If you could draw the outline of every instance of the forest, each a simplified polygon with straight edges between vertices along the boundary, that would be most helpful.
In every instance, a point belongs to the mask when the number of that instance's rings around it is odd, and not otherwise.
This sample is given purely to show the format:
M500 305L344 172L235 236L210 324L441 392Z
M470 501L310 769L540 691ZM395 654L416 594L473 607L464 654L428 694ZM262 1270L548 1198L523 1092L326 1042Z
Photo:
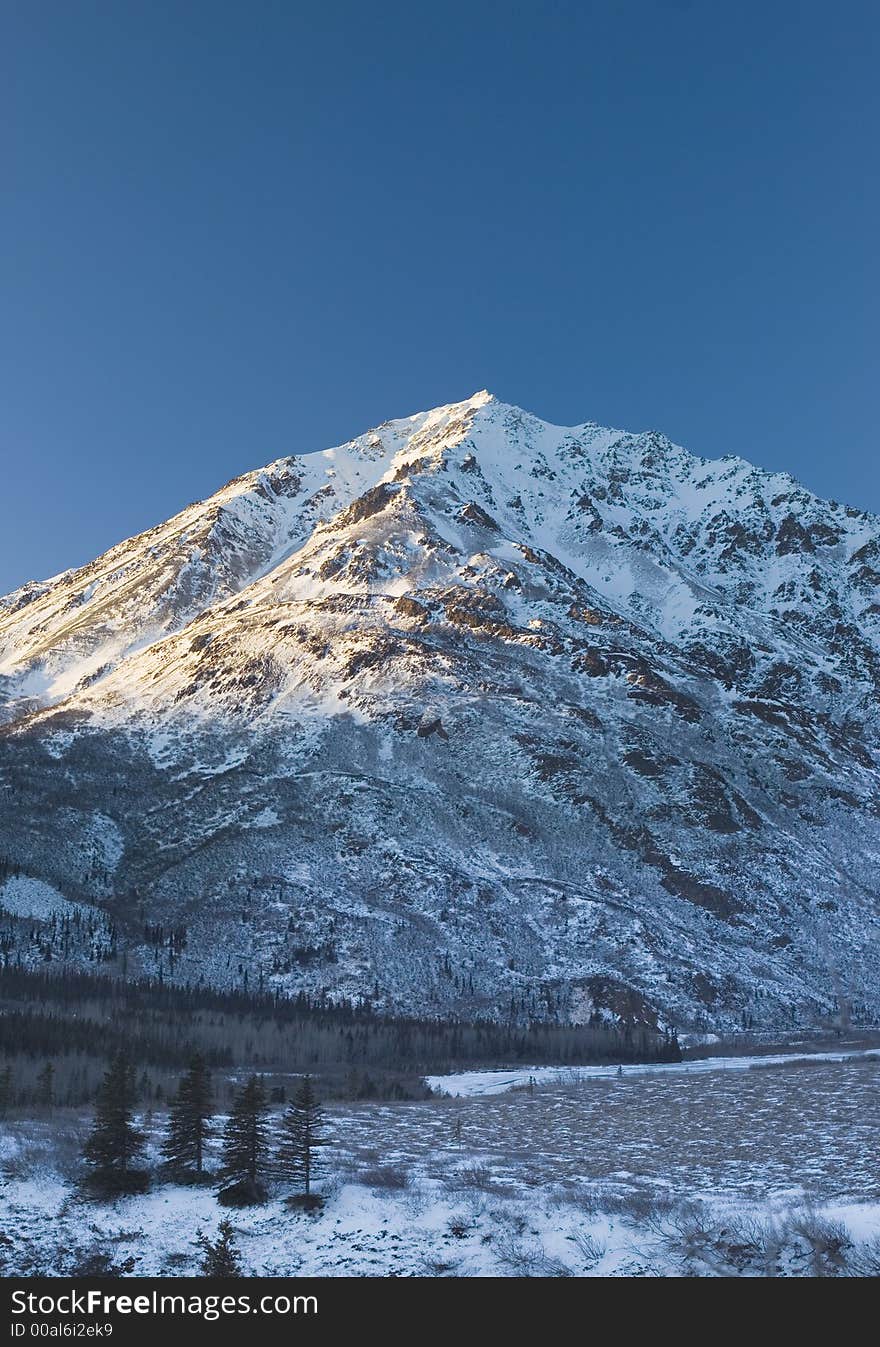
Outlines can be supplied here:
M165 984L154 980L127 981L94 973L37 971L9 966L0 969L0 1110L81 1105L93 1101L108 1059L121 1053L136 1067L140 1102L161 1105L195 1051L218 1074L218 1089L232 1094L241 1075L258 1071L281 1101L290 1078L308 1072L320 1081L325 1098L424 1098L428 1090L420 1077L459 1069L524 1064L561 1064L680 1060L680 1050L675 1033L660 1033L643 1025L608 1023L598 1018L586 1025L488 1020L393 1017L375 1012L369 1004L300 995L291 998Z

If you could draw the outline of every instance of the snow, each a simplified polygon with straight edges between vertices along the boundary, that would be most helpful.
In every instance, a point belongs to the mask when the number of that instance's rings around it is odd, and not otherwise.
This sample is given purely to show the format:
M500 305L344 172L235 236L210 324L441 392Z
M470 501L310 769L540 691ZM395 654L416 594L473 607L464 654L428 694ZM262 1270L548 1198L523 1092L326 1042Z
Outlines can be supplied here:
M229 1212L219 1207L211 1188L180 1187L157 1179L148 1194L104 1203L85 1200L75 1188L76 1160L87 1118L6 1120L0 1126L0 1221L8 1237L0 1248L6 1271L64 1274L76 1250L98 1245L117 1259L135 1257L134 1275L186 1276L198 1272L197 1231L213 1235L222 1216L230 1217L246 1273L273 1276L451 1276L816 1275L869 1275L877 1270L880 1200L877 1172L876 1057L817 1053L808 1068L801 1057L756 1059L757 1069L632 1074L540 1082L535 1091L420 1102L327 1105L319 1187L326 1204L315 1216L289 1210L280 1184L265 1206ZM157 1161L162 1118L155 1114L137 1120L149 1133L151 1162Z
M390 422L343 445L278 461L229 483L214 496L44 588L36 599L0 622L0 669L17 680L18 696L52 704L72 697L81 681L100 673L105 696L133 700L141 663L135 658L212 606L219 612L239 593L248 605L282 601L311 601L333 594L336 582L302 569L309 552L332 545L340 534L334 519L365 491L414 470L413 487L441 469L460 503L485 489L487 506L506 534L488 549L498 560L521 561L523 542L550 554L597 589L613 607L633 610L666 640L682 639L706 622L703 603L729 604L730 580L706 550L681 554L676 541L680 530L707 532L713 518L743 514L739 496L745 479L765 509L773 493L796 484L733 459L710 463L657 436L636 436L590 423L560 428L500 402L483 389L466 400ZM761 619L768 616L780 578L793 574L801 560L792 555L762 560L748 572ZM467 556L466 530L432 499L429 518L435 534ZM596 534L582 529L572 503L584 492L598 491L605 527ZM414 588L412 575L402 572L365 582L370 589L395 597ZM834 522L860 544L866 533L865 516L839 521ZM624 471L629 477L626 499L603 485L609 474ZM648 526L658 537L651 556L631 542ZM465 440L478 478L463 470L454 451ZM796 487L814 513L827 507ZM349 544L356 549L369 545L369 537L354 536ZM523 503L519 515L509 505L514 489ZM720 625L734 631L737 623L722 618ZM839 549L838 571L844 565L846 549Z
M401 1195L350 1183L335 1187L324 1210L317 1217L292 1214L279 1199L264 1207L232 1213L235 1244L243 1254L246 1273L265 1276L360 1276L419 1275L490 1276L517 1275L516 1256L538 1269L555 1259L578 1271L572 1233L585 1231L582 1215L574 1210L563 1225L551 1206L506 1199L503 1211L452 1197L438 1183L426 1183ZM222 1215L210 1190L164 1187L146 1196L79 1211L58 1182L37 1181L8 1185L5 1207L17 1219L19 1232L33 1230L35 1216L64 1235L68 1251L97 1238L111 1242L116 1258L136 1257L135 1276L197 1274L196 1231L213 1234ZM600 1215L585 1225L603 1256L588 1275L611 1275L625 1270L633 1255L626 1228ZM511 1229L501 1253L511 1261L500 1260L493 1245L510 1221ZM522 1228L528 1237L524 1243L513 1233ZM48 1240L44 1259L54 1257Z
M43 921L55 916L70 916L87 911L83 907L67 900L56 889L41 880L25 876L14 876L7 879L0 888L0 908L17 917L33 917Z
M552 425L482 391L464 401L397 419L333 448L299 452L241 476L165 523L0 608L0 716L13 727L0 752L0 785L18 788L18 753L52 754L53 779L69 805L62 839L51 834L38 769L26 775L26 824L0 819L2 849L51 883L95 889L95 861L109 871L102 896L138 887L163 919L192 900L193 926L225 921L216 877L226 870L289 873L305 850L318 909L343 917L370 895L363 927L339 921L339 944L358 948L320 976L363 994L379 974L386 1003L419 1010L424 977L447 949L475 983L474 1012L599 977L633 987L672 1024L728 1029L754 1017L827 1018L836 993L817 931L817 902L837 903L833 957L868 1015L877 1010L877 948L870 949L880 832L875 810L878 644L856 634L870 596L845 565L854 548L880 539L879 521L833 508L785 479L731 458L712 464L651 433ZM370 783L374 802L336 808L334 789L293 808L287 787L324 765ZM284 937L279 925L261 929L258 894L252 923L223 933L241 954L273 962ZM780 556L775 531L793 510L840 541ZM178 976L217 976L204 930L179 963ZM451 733L448 743L414 738L428 705ZM332 846L304 836L301 819L333 817ZM153 797L142 817L123 808L129 781ZM388 864L387 837L400 841L406 893ZM432 1008L452 1008L455 987L431 982ZM708 1003L694 993L695 970L713 982ZM635 686L644 668L670 699ZM389 948L387 907L401 914ZM313 973L283 975L293 991ZM172 862L157 874L148 855Z
M680 1275L688 1269L668 1246L676 1233L674 1217L667 1225L662 1215L643 1225L629 1216L587 1209L552 1192L531 1193L491 1180L487 1191L463 1189L456 1193L440 1181L421 1178L401 1193L374 1189L363 1183L325 1184L326 1205L318 1215L292 1214L279 1198L262 1207L223 1213L210 1190L163 1186L146 1195L97 1206L72 1199L66 1186L50 1178L7 1184L1 1202L7 1216L14 1219L17 1238L27 1241L50 1273L62 1271L64 1255L95 1241L108 1244L115 1258L135 1257L134 1276L191 1276L198 1273L197 1232L213 1235L222 1215L231 1215L235 1244L243 1256L245 1274L268 1276L442 1276L465 1277ZM785 1203L710 1202L702 1204L735 1244L735 1222L752 1230L763 1222L771 1232L787 1221L824 1219L842 1223L857 1246L880 1236L880 1204L836 1202L812 1205L796 1199Z
M880 1049L862 1049L836 1052L786 1053L691 1059L676 1063L627 1064L623 1067L594 1065L582 1066L538 1066L507 1071L477 1071L428 1076L426 1082L432 1090L454 1097L473 1097L503 1093L511 1090L527 1088L532 1081L536 1084L559 1083L574 1084L581 1080L614 1079L620 1074L627 1076L651 1074L671 1075L680 1074L696 1075L718 1071L750 1070L756 1068L788 1065L798 1062L843 1062L851 1059L880 1058Z
M255 828L270 828L278 824L279 817L276 811L269 807L267 807L262 810L249 821L249 826Z

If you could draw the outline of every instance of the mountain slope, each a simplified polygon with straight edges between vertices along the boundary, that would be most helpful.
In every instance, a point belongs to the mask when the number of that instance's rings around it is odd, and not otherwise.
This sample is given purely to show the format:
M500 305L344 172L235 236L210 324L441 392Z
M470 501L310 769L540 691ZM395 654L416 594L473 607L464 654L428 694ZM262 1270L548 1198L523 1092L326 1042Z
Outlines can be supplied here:
M179 629L211 603L240 591L294 546L308 538L315 526L352 501L373 479L373 465L402 445L425 418L419 416L388 424L342 448L306 458L287 458L233 480L207 500L190 506L171 520L115 547L94 562L43 583L30 583L0 601L0 718L9 719L43 703L60 700L81 685L105 676L124 657Z
M27 957L99 957L175 977L365 993L401 1007L584 1015L605 1009L690 1023L788 1022L831 1014L841 998L868 1016L880 1011L878 748L880 521L733 458L707 463L654 434L630 435L592 425L558 429L486 395L385 426L333 451L275 462L90 565L0 601L0 661L6 721L0 741L0 854L73 901L98 908L105 924L75 940L41 926L35 941L10 918L10 940Z

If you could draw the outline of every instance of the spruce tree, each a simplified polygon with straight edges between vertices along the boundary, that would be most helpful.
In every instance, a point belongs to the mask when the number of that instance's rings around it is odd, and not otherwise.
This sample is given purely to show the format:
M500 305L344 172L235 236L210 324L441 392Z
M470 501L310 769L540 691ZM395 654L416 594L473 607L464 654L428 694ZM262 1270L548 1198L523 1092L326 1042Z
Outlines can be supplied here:
M212 1135L211 1121L213 1105L210 1076L203 1058L197 1053L192 1059L187 1074L181 1078L176 1095L170 1104L167 1135L161 1148L167 1164L177 1170L194 1170L198 1174L202 1174L205 1145Z
M36 1102L40 1108L51 1109L54 1102L54 1067L51 1061L47 1061L37 1077L36 1086Z
M110 1064L98 1092L94 1124L84 1149L84 1157L93 1167L102 1186L123 1191L128 1187L132 1163L144 1149L144 1134L132 1122L132 1111L136 1096L135 1071L120 1053Z
M203 1250L204 1256L201 1266L201 1275L211 1278L226 1278L242 1276L241 1267L241 1254L235 1246L232 1226L227 1218L219 1222L217 1239L213 1242L201 1232L197 1233L196 1244Z
M14 1096L12 1072L11 1064L7 1064L0 1074L0 1117L5 1117L12 1106L14 1101Z
M277 1156L278 1169L283 1176L301 1186L307 1204L310 1198L311 1182L319 1165L315 1150L327 1142L321 1131L324 1115L310 1078L307 1074L300 1082L282 1122L282 1137Z
M254 1074L235 1098L230 1115L224 1130L221 1179L241 1188L242 1200L262 1200L260 1194L264 1191L259 1179L265 1169L268 1155L266 1094L261 1080Z

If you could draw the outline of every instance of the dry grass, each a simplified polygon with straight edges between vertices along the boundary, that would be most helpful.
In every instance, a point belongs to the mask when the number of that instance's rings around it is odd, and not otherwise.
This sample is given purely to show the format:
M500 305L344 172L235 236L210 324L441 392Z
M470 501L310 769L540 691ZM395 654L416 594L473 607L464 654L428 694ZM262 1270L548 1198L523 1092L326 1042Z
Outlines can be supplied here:
M828 1200L880 1201L880 1061L812 1062L806 1071L785 1066L748 1071L635 1076L547 1086L532 1092L468 1100L348 1105L327 1109L333 1144L326 1149L326 1194L345 1181L372 1188L387 1214L399 1203L415 1226L429 1205L445 1203L444 1221L423 1267L430 1276L466 1275L478 1260L507 1276L576 1276L629 1271L630 1275L847 1277L880 1275L880 1239L861 1243L819 1209ZM84 1125L62 1113L51 1121L6 1125L0 1138L0 1166L17 1180L77 1170ZM122 1228L94 1245L72 1239L56 1260L59 1270L116 1264L138 1232ZM39 1275L45 1259L25 1224L13 1243L0 1237L0 1265ZM352 1238L348 1259L362 1256L371 1236L359 1230ZM166 1269L189 1266L183 1247L166 1255ZM377 1243L364 1266L378 1268L386 1254ZM58 1218L82 1219L63 1202Z
M880 1109L880 1060L863 1059L840 1063L814 1062L806 1071L787 1066L750 1071L656 1074L543 1086L537 1092L406 1104L360 1104L334 1110L340 1150L360 1164L365 1153L390 1140L395 1148L386 1162L419 1167L441 1182L469 1182L453 1175L472 1173L472 1185L485 1190L517 1186L551 1188L584 1205L621 1201L635 1218L647 1207L685 1201L695 1192L709 1192L749 1201L796 1193L816 1203L846 1194L854 1200L880 1201Z
M408 1188L410 1183L410 1174L404 1169L390 1164L360 1171L357 1176L357 1182L375 1190L391 1190L398 1191Z

